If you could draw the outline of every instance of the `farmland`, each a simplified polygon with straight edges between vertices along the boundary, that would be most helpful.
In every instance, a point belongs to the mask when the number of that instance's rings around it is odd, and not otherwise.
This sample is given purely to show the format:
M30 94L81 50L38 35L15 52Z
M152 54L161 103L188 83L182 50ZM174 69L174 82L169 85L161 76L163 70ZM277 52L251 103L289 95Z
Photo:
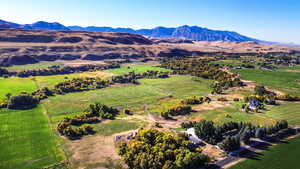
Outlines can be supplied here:
M279 145L277 145L263 152L254 159L249 159L238 164L230 168L231 169L287 169L298 168L299 166L298 160L300 155L300 150L299 152L300 144L300 137L298 137L288 141L287 143L283 143Z
M150 113L155 118L164 122L163 126L167 126L171 129L175 129L182 130L178 127L183 120L211 120L218 124L234 121L237 122L250 122L257 125L271 125L280 120L286 120L292 125L300 125L300 121L299 106L298 102L294 103L282 102L274 106L266 106L266 110L260 113L245 113L241 108L243 103L242 99L238 101L231 101L235 97L243 98L254 91L242 87L236 90L228 92L221 97L228 97L230 101L216 101L220 96L211 94L213 81L208 79L187 75L170 75L169 78L157 79L138 79L139 84L115 84L105 88L81 92L77 92L60 95L51 96L41 102L37 108L29 110L16 110L0 109L0 116L3 121L0 125L0 131L1 145L14 144L14 146L2 146L0 155L1 159L0 168L37 168L58 163L66 159L76 159L76 153L81 152L83 148L87 152L95 151L86 140L97 140L113 139L114 135L137 129L141 127L147 127L152 125L153 121L149 120ZM76 78L91 77L110 78L114 76L121 75L134 71L136 73L142 73L150 70L155 71L171 72L171 70L158 67L158 63L152 62L147 63L131 63L123 64L120 68L101 71L75 73L63 75L37 76L28 78L12 77L0 79L0 99L5 99L5 94L10 93L13 95L17 95L24 91L31 92L44 87L52 88L58 83ZM85 111L89 104L95 103L98 102L111 106L120 110L129 109L134 115L127 115L121 112L114 120L106 120L98 124L93 124L96 134L75 142L66 141L57 135L56 128L57 123L67 117L73 117ZM267 71L255 69L232 70L239 73L243 79L252 81L280 91L298 95L299 87L293 79L297 79L299 74L298 69L282 69L275 71ZM199 105L192 106L194 112L184 117L180 117L174 121L161 120L160 113L180 104L183 99L189 98L192 96L208 96L212 98L212 102ZM72 165L80 164L82 166L96 165L107 156L100 156L98 161L93 162L87 154ZM42 68L52 65L46 62L39 65L29 65L22 67L17 67L11 68L15 70ZM112 140L111 140L104 146L113 147ZM278 71L281 77L272 78ZM76 145L79 147L73 148L68 148ZM100 145L99 149L106 149ZM26 141L22 141L25 137Z
M20 168L38 168L42 166L46 166L54 164L59 162L64 159L64 155L59 146L60 139L52 131L48 122L48 119L45 115L45 110L42 105L34 109L21 111L22 110L6 110L4 109L0 110L0 116L1 120L0 127L0 147L1 151L0 156L0 168L11 169Z
M153 109L158 111L164 108L164 107L169 105L166 103L159 104L164 100L177 103L180 102L180 99L193 95L201 96L209 93L209 86L211 82L203 79L202 82L194 81L192 76L175 76L166 79L144 79L140 80L141 84L140 85L136 85L114 86L98 90L77 93L73 93L65 95L60 96L50 97L47 101L46 99L44 103L48 110L49 114L54 121L60 120L66 116L65 112L74 112L68 115L73 115L79 112L84 110L85 106L90 103L96 102L100 102L116 107L130 108L133 111L144 111L145 107L150 111Z
M300 86L298 81L300 80L300 72L294 71L286 71L285 69L273 70L269 70L249 69L243 69L239 70L232 70L235 72L240 74L242 79L247 80L255 81L256 82L263 85L268 86L277 90L278 90L291 94L300 96ZM296 69L297 71L297 68L293 69L295 70Z

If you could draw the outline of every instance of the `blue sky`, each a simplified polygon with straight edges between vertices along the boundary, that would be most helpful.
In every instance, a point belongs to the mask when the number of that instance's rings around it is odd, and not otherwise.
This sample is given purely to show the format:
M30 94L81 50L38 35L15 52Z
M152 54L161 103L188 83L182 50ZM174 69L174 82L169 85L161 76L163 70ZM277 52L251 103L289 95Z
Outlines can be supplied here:
M0 19L20 23L30 23L41 20L53 22L56 21L65 25L96 26L129 27L136 28L152 28L158 26L174 27L184 25L195 25L214 29L235 31L242 34L259 39L271 41L300 43L300 0L1 0L0 13Z

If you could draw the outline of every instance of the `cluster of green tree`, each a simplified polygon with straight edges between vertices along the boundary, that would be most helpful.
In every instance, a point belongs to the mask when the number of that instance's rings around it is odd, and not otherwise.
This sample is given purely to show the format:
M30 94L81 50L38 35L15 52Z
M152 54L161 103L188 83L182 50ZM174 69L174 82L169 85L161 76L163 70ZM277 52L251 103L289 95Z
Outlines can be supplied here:
M12 109L19 109L23 110L26 109L30 109L36 107L39 102L40 101L31 95L27 93L21 93L20 95L16 96L11 96L9 99L7 103L7 108Z
M3 76L15 76L22 77L37 76L41 76L58 75L69 74L79 72L95 71L100 70L111 69L115 68L119 68L121 66L118 64L113 62L113 63L108 64L104 65L83 65L74 67L68 66L61 67L57 66L41 69L26 70L20 71L9 71L3 68L0 68L0 77Z
M193 59L187 58L189 59L165 59L161 64L162 67L172 69L175 74L187 74L208 79L212 79L218 81L212 86L213 88L213 93L222 93L222 90L227 89L231 87L237 87L242 86L244 85L240 79L239 79L237 74L228 73L228 72L221 70L219 66L209 64L199 59Z
M57 130L60 134L65 136L69 138L70 139L77 139L82 137L82 136L95 133L92 126L86 124L100 123L98 122L102 121L99 119L114 119L114 117L118 114L118 110L103 104L99 103L94 103L96 104L90 104L86 112L81 115L77 115L74 117L70 118L66 117L63 121L59 122L57 126Z
M287 121L283 120L278 122L274 125L269 126L265 127L257 126L250 123L239 122L231 122L225 123L221 125L216 125L211 121L204 120L197 122L185 122L180 125L184 128L189 128L194 127L196 135L201 139L211 144L217 144L223 150L228 152L236 150L240 147L240 143L249 144L250 142L250 138L257 138L269 140L270 138L274 139L275 138L283 138L284 136L292 134L293 130L289 128Z
M108 80L104 80L100 78L94 78L88 77L90 78L76 78L69 81L59 83L53 87L55 88L53 89L54 93L61 94L76 92L80 92L85 91L98 89L106 87L109 85L109 81Z
M127 143L125 142L121 142L118 147L119 149L119 155L121 155L125 163L132 169L193 169L205 167L209 161L209 157L201 153L201 149L196 147L192 145L187 136L183 135L178 136L168 132L165 132L153 129L149 129L145 130L140 130L134 140Z
M185 105L178 105L176 106L171 108L166 111L161 112L161 116L166 119L170 118L170 116L174 116L183 115L190 114L188 113L192 112L192 110L191 106Z

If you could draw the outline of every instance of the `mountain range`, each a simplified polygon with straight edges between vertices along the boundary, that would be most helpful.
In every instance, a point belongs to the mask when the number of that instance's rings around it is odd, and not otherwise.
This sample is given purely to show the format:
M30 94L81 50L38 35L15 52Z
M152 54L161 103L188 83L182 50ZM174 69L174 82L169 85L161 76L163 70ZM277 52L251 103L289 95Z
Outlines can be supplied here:
M130 28L122 28L102 27L90 26L86 27L76 26L65 26L57 22L50 22L40 21L30 24L19 24L2 20L0 20L0 29L14 28L15 29L38 30L47 30L70 31L78 31L101 32L111 32L126 33L137 34L146 36L150 38L164 38L185 39L199 41L220 41L243 42L249 41L260 42L264 42L262 41L248 37L232 31L226 31L214 30L201 27L197 26L190 26L186 25L174 28L161 27L157 27L152 29L137 29L137 30Z

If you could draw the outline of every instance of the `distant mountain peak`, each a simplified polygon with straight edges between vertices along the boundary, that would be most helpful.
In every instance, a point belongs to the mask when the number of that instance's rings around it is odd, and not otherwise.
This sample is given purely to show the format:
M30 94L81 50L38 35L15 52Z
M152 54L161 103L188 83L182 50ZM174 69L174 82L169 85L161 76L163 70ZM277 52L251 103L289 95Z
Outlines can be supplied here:
M198 41L224 41L243 42L250 41L261 42L265 42L256 39L245 36L233 31L228 31L214 30L202 27L185 25L174 28L159 26L152 29L141 29L135 30L131 28L120 28L104 27L90 26L86 27L76 26L65 26L57 22L53 22L39 21L32 24L28 24L22 25L2 20L0 20L0 25L2 25L3 29L8 28L26 29L33 30L61 30L66 31L70 30L79 31L102 32L114 32L127 33L138 34L153 38L163 38L184 39Z

